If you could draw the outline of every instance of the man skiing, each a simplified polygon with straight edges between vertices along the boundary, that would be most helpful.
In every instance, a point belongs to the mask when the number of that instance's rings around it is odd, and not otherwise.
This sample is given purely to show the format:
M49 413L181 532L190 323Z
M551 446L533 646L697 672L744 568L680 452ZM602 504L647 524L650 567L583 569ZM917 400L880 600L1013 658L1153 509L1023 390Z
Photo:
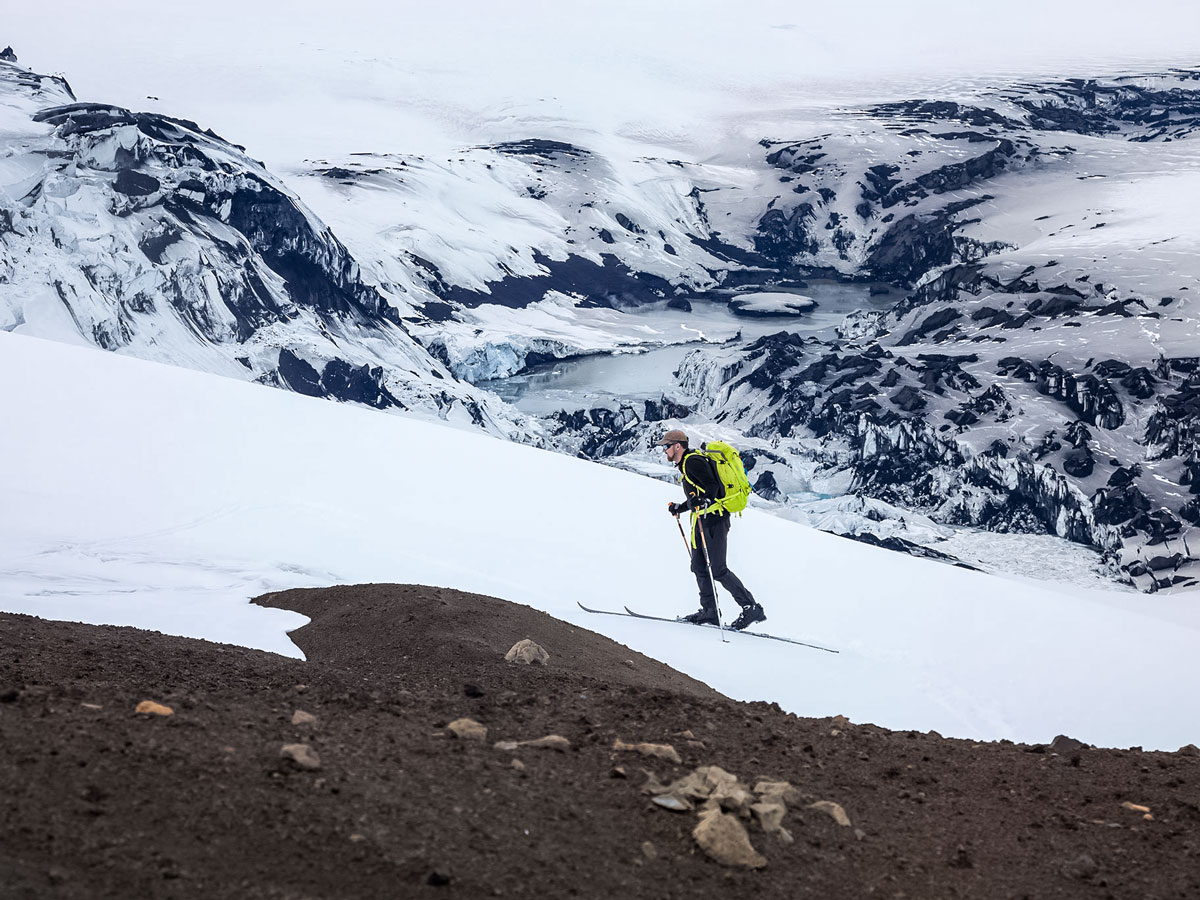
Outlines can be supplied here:
M698 583L701 609L680 619L695 624L719 624L714 580L729 592L741 608L741 613L729 627L738 631L766 619L764 610L735 574L728 569L726 562L730 515L721 508L707 509L711 503L724 497L725 489L717 473L715 463L702 453L690 450L688 437L682 430L669 430L657 443L663 447L667 460L679 468L686 499L684 503L670 503L667 510L676 517L686 510L692 514L691 567Z

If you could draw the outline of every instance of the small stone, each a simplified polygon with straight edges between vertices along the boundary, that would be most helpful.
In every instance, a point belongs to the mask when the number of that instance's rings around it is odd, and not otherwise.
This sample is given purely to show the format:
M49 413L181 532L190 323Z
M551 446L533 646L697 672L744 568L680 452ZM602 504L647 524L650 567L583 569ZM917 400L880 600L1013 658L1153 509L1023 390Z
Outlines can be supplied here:
M654 844L650 841L644 841L641 846L641 852L646 859L653 860L658 858L658 851Z
M81 704L82 708L93 710L99 710L103 709L103 705L85 702Z
M1061 754L1074 752L1079 750L1088 749L1089 745L1070 737L1060 734L1053 739L1049 746L1050 752Z
M815 809L827 813L836 821L838 825L845 827L851 825L851 821L842 806L832 801L818 801L813 803L809 804L809 808Z
M570 749L571 745L569 740L559 735L548 735L538 739L523 741L500 741L494 744L494 749L506 752L511 752L523 747L535 749L551 749L563 752Z
M844 715L839 715L833 716L832 723L835 728L843 729L850 724L850 720Z
M664 794L673 792L680 793L676 788L677 783L670 785L663 785L655 773L646 769L641 770L646 776L646 780L641 789L642 793L649 794Z
M515 770L519 771L523 771L526 769L526 765L519 759L514 758L511 763L511 767Z
M736 817L716 810L709 810L702 814L699 823L693 831L693 837L708 857L723 865L762 869L768 861L755 850L743 825Z
M484 741L487 735L487 728L480 723L472 719L463 717L450 722L446 729L457 739Z
M724 811L735 813L745 818L749 817L754 798L741 782L735 781L718 786L709 797L710 801L719 805Z
M174 712L172 708L149 700L144 700L137 705L135 712L139 714L162 716L171 716Z
M319 769L321 765L319 757L307 744L299 743L297 744L286 744L281 747L280 756L289 759L302 768L313 770Z
M465 683L463 688L465 697L476 698L484 696L485 692L481 687L472 683Z
M782 820L786 812L786 806L781 802L761 802L753 804L750 808L754 815L758 820L764 832L771 833L782 830Z
M968 869L974 867L973 857L969 850L963 845L958 845L953 858L949 860L948 865L953 868Z
M356 843L366 840L365 836L361 834L357 833L352 833L349 837L349 841Z
M672 811L681 812L685 812L693 810L694 806L691 802L684 798L674 794L668 793L652 797L652 802L661 807Z
M640 743L634 744L617 739L612 747L616 751L630 751L637 752L643 755L652 756L668 760L680 765L682 761L677 752L671 745L663 744Z
M1082 880L1089 880L1099 873L1099 866L1088 854L1083 854L1078 857L1063 864L1062 871L1065 877Z
M1183 756L1194 757L1200 756L1200 747L1198 747L1194 744L1189 744L1182 746L1177 752Z
M298 709L294 711L291 721L292 725L299 726L316 725L317 719L315 716L303 710Z
M1133 803L1129 801L1125 801L1120 804L1122 808L1135 812L1146 813L1150 813L1150 808L1146 806Z
M695 799L704 799L729 792L738 782L736 776L716 766L703 766L672 783L668 790Z
M774 781L760 780L753 786L753 792L760 797L762 801L767 802L777 800L789 807L796 807L803 803L805 799L799 790L787 781Z
M559 735L546 735L548 736L533 740L521 742L521 746L537 749L552 749L560 752L564 752L569 749L571 745L569 740Z
M624 665L631 669L635 668L635 664L634 664L633 660L628 659L624 661Z
M536 643L529 639L523 639L512 646L505 656L506 661L522 663L528 665L546 665L550 657L547 651Z

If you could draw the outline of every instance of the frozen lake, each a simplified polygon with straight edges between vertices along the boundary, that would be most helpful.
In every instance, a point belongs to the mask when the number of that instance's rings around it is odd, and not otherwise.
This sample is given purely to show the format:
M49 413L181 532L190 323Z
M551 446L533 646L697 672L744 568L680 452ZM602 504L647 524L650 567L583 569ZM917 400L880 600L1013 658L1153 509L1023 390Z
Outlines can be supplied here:
M788 292L812 298L818 304L815 309L795 316L756 318L734 315L723 300L693 299L691 313L668 309L665 302L621 313L638 325L653 349L599 354L547 363L522 374L479 384L530 415L540 415L610 404L615 401L657 398L674 387L673 373L685 355L708 344L736 340L747 344L766 334L784 331L833 338L837 327L848 313L863 309L885 309L904 296L898 291L871 297L871 285L812 281L806 289Z

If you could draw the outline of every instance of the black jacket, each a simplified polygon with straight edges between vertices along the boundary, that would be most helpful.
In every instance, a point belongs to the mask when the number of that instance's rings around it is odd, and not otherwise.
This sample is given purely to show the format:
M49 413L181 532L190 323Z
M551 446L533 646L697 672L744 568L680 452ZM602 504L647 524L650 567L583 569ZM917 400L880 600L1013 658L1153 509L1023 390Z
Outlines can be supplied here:
M688 449L677 466L683 476L683 486L689 509L694 511L703 508L708 502L725 497L725 488L718 475L715 462L702 453ZM724 511L717 511L716 515L725 515Z

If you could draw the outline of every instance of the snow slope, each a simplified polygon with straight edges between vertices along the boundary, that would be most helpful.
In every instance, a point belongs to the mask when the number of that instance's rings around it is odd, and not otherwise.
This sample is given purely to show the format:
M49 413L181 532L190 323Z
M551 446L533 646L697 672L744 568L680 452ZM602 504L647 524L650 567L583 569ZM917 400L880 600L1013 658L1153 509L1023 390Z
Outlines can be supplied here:
M0 443L0 608L52 618L131 625L299 655L283 633L302 624L302 617L247 605L248 597L282 587L372 581L432 583L504 597L603 633L705 681L733 698L771 700L800 715L846 714L851 720L972 738L1047 741L1059 732L1102 745L1172 749L1200 739L1200 701L1190 687L1200 673L1194 648L1200 619L1191 607L1167 597L1150 608L1141 597L1101 592L1060 592L874 549L751 510L734 525L730 562L766 606L772 631L840 648L838 655L735 635L724 645L711 630L582 614L575 601L612 610L624 603L657 615L691 611L695 592L675 527L662 509L677 489L651 479L479 435L111 354L10 334L0 334L0 417L9 439ZM524 502L506 502L502 486L519 483Z

